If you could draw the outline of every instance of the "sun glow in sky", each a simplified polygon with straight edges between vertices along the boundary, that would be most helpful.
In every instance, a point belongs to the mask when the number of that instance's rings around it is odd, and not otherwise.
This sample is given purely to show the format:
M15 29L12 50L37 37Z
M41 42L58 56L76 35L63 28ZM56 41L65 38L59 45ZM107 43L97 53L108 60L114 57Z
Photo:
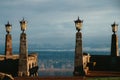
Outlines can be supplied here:
M89 46L90 47L94 42L94 46L98 47L99 46L110 46L111 36L112 32L111 29L111 25L114 21L118 24L120 24L120 4L119 6L120 1L118 0L1 0L0 3L0 44L4 45L5 35L6 34L5 29L5 24L6 24L8 20L12 25L12 33L11 33L13 37L13 45L17 44L18 46L19 44L19 36L21 32L20 31L20 26L19 22L23 17L27 20L28 24L27 31L26 31L28 36L29 44L32 44L40 46L40 47L45 46L45 47L50 45L54 46L61 47L66 45L75 47L74 46L75 42L75 34L76 30L74 26L74 20L76 20L78 16L79 16L82 21L83 19L83 31L82 29L84 44L85 47ZM119 27L118 32L119 38L120 36L120 27L118 26ZM120 38L119 41L120 43Z

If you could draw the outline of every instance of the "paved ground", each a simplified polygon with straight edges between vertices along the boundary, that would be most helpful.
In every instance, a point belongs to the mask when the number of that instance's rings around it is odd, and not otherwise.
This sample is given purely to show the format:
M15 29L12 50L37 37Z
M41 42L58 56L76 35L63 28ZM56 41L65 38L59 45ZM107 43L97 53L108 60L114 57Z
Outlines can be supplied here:
M15 78L15 80L86 80L86 78L80 77L33 77L29 78L31 77L25 77L27 78L23 77L25 78L21 77L22 78L18 77L20 78Z
M120 72L116 72L106 71L92 71L88 72L88 75L86 76L91 77L120 77Z
M16 77L15 80L88 80L95 77L95 78L98 77L120 77L120 72L115 72L101 71L90 71L86 77L71 77L73 76L69 77ZM94 79L93 78L93 80L94 80Z

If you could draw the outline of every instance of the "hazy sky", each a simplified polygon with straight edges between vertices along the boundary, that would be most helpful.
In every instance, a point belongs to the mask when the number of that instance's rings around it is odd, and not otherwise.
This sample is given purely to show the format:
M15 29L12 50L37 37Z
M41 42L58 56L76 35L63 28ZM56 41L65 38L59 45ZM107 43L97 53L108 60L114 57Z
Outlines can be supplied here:
M98 47L100 43L100 45L106 46L104 45L105 43L110 45L111 36L112 32L111 29L111 25L114 21L118 24L120 24L120 0L0 0L0 44L4 45L5 35L6 34L4 25L9 21L12 25L12 33L11 33L13 37L13 45L17 44L18 46L19 44L19 36L21 32L20 31L20 26L19 21L24 17L27 21L28 23L27 32L29 43L30 44L32 44L40 46L47 46L51 45L61 47L64 45L73 46L75 43L75 34L76 30L74 26L74 19L75 21L79 15L80 19L84 21L83 24L83 29L82 29L84 44L86 47L91 45L92 44L98 44L98 45L95 46ZM120 26L119 28L118 34L120 38Z

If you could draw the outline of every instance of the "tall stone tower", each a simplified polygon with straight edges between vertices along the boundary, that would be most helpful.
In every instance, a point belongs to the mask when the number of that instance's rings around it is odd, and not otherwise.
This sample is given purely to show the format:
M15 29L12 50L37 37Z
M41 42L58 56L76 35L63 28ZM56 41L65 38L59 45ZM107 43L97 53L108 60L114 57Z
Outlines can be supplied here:
M5 25L7 34L6 34L5 47L5 52L6 58L9 58L12 54L12 37L10 33L12 25L10 24L9 23L9 22Z
M19 67L18 76L29 76L28 62L28 49L27 40L27 36L25 32L27 26L26 25L26 21L24 19L21 21L20 22L22 32L20 36L20 47L19 54L20 52L19 59Z
M85 74L85 72L83 66L83 57L82 44L82 33L79 31L82 29L82 25L83 21L79 19L79 18L78 16L78 20L75 21L75 24L76 28L78 31L76 34L76 41L75 52L75 56L74 69L74 75L77 76L84 76Z
M118 29L118 23L117 25L114 21L114 24L110 25L112 26L113 35L112 33L111 46L111 56L116 57L114 56L119 56L119 52L118 41L118 35L116 33Z

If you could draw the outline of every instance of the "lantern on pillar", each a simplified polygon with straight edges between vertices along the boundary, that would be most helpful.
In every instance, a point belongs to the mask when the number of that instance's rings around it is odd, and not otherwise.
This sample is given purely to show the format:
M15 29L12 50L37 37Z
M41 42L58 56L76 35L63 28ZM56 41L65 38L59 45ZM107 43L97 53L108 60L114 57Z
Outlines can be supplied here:
M118 35L116 33L118 29L118 24L116 24L115 22L110 26L112 26L112 30L113 32L111 42L111 56L115 56L113 57L119 56L119 48L118 44L119 46L118 41Z
M20 21L21 30L24 32L25 31L27 27L27 23L24 19L24 17L22 21Z
M6 28L6 32L9 33L11 32L12 25L10 23L9 25L9 21L5 26Z
M116 24L115 21L112 25L111 24L112 28L113 33L116 33L118 29L118 24Z
M79 16L78 19L74 21L75 23L76 30L78 30L78 32L82 29L82 25L83 21L79 19Z
M79 32L76 32L76 38L75 51L75 59L74 66L74 70L73 74L76 76L84 76L85 74L83 63L83 57L82 44L82 33L80 31L82 28L83 21L79 19L79 16L78 19L74 21L75 23L76 30Z

